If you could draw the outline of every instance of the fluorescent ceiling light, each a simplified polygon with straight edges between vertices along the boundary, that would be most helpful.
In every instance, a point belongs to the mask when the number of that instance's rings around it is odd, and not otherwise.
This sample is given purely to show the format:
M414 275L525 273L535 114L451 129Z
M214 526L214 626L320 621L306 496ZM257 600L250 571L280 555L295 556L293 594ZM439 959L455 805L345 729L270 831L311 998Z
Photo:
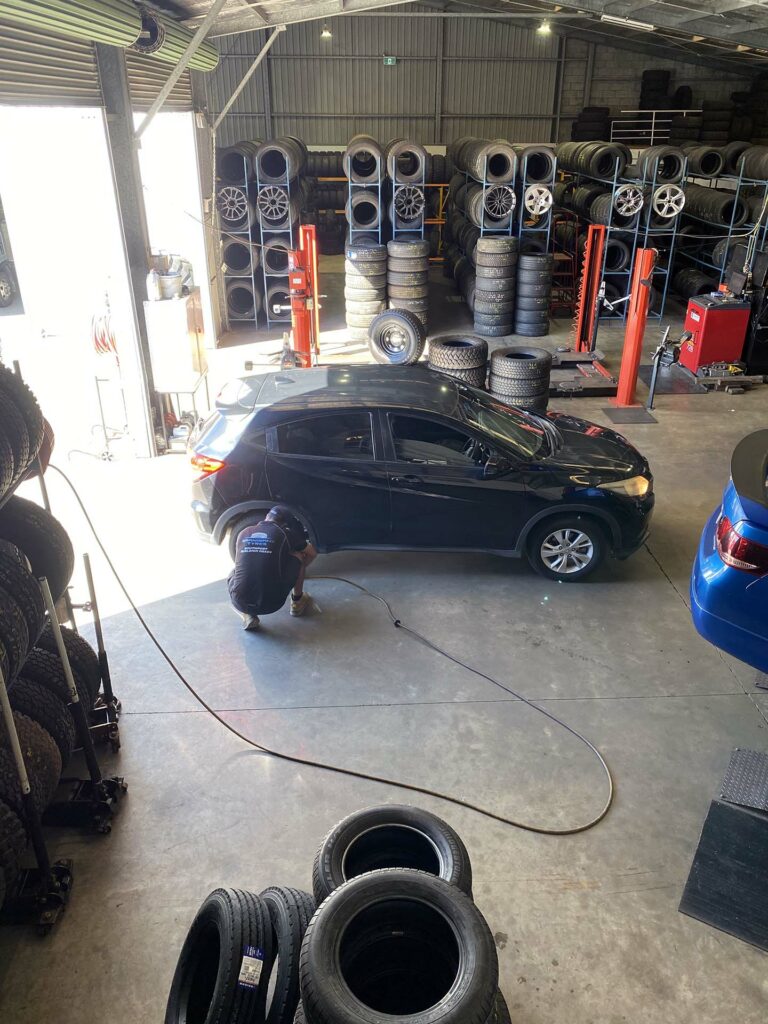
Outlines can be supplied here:
M623 27L630 28L642 31L655 31L655 26L649 23L611 15L603 14L600 18L601 22L618 25Z
M330 30L327 26L323 26L321 33L321 39L328 39L332 38L332 34Z
M691 37L693 42L699 42L704 41L705 37L700 35L694 35Z
M551 26L548 21L543 21L537 28L537 34L547 35L551 34Z

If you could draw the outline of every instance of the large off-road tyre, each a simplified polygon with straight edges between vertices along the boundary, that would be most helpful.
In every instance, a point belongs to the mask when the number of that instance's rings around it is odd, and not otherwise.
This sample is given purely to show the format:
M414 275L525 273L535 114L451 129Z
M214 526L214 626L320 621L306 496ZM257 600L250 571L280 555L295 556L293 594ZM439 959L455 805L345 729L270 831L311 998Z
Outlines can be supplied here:
M60 626L64 643L79 693L81 680L87 689L90 699L90 707L92 707L99 693L101 677L98 655L89 642L68 627ZM37 646L58 656L58 650L51 623L47 622L40 636Z
M491 353L490 366L491 373L499 377L518 379L535 380L548 378L552 363L552 354L545 349L521 346L512 346L506 348L498 349Z
M487 344L483 339L475 337L471 334L446 334L430 338L429 345L429 362L434 368L457 369L467 369L485 365L487 360L488 348Z
M74 552L67 533L59 521L44 509L28 500L14 494L0 510L0 538L16 545L24 554L30 563L34 576L47 576L55 602L62 596L71 577L74 566Z
M390 309L378 314L369 324L369 349L376 362L403 365L412 365L418 362L423 353L426 341L426 333L421 320L414 312L404 309Z
M558 516L549 517L532 529L527 540L527 555L530 564L539 574L553 580L565 582L577 582L595 571L606 557L608 546L603 527L594 519L575 513L565 513Z
M26 846L26 838L24 825L17 812L12 809L5 801L0 800L0 907L2 907L4 899L11 887L18 873L18 864Z
M271 887L261 892L260 897L268 912L272 933L274 986L270 985L272 989L272 999L267 1008L266 1024L292 1024L299 1004L299 961L302 941L310 920L316 909L315 901L311 894L291 888Z
M332 892L348 880L371 871L387 868L410 868L436 875L472 896L472 872L470 860L464 843L452 827L430 812L408 805L383 805L354 812L334 826L322 841L313 865L313 892L318 905Z
M486 367L482 366L466 369L450 369L432 366L430 363L430 369L433 369L437 372L461 381L466 384L477 389L481 390L485 387L486 373Z
M33 392L19 376L6 367L0 365L0 404L3 404L3 394L12 399L24 418L30 445L30 458L35 459L43 440L44 432L44 421L41 409Z
M20 746L30 781L34 778L40 783L40 792L34 794L39 813L47 806L56 790L61 776L62 762L58 747L51 736L44 728L27 716L15 711L13 716ZM4 722L0 726L0 749L4 750L11 756L10 740ZM0 798L7 799L4 795L0 793ZM38 806L38 800L42 801Z
M269 974L273 963L272 929L267 910L262 900L255 894L244 890L219 888L210 893L198 911L183 944L172 982L165 1014L165 1024L223 1024L230 1021L251 1024L264 1021Z
M42 684L19 676L8 690L11 707L40 725L53 739L60 753L62 766L66 765L76 744L76 732L73 718L66 704L55 694Z
M43 627L45 615L45 606L39 583L26 567L24 556L18 550L11 548L15 553L5 550L0 550L0 590L12 595L21 610L27 626L30 647L36 642Z
M70 694L63 667L58 654L38 647L33 647L24 661L20 675L27 679L31 679L45 687L65 704L70 704ZM79 697L87 710L91 705L91 693L86 681L80 677L78 672L73 669L73 674Z
M14 401L0 392L0 424L12 450L14 469L12 483L15 484L23 478L31 463L29 435L24 417Z
M4 590L0 590L0 660L6 681L11 681L20 670L30 648L28 631L26 622L20 606L12 596Z
M498 979L498 964L494 941L487 923L468 896L442 879L417 870L395 868L367 873L341 885L321 905L309 924L302 947L300 971L302 1000L308 1024L381 1024L386 1015L415 1024L485 1024L494 1007Z

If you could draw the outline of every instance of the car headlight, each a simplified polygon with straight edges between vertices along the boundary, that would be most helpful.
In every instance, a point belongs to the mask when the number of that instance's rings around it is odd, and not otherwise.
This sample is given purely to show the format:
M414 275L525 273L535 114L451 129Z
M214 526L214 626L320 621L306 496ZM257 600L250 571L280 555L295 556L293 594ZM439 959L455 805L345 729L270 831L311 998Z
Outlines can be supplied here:
M599 489L603 489L619 493L632 498L640 498L645 496L649 491L651 487L651 483L649 479L641 475L628 478L617 481L601 483L598 485Z

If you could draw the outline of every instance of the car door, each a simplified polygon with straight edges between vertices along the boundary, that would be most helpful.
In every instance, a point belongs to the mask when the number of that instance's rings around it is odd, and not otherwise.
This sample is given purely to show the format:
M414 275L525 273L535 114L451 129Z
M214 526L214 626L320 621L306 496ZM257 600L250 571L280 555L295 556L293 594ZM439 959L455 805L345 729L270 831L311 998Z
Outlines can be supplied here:
M300 414L268 431L267 476L271 497L278 503L283 503L304 514L314 530L318 546L327 549L385 544L389 542L390 502L386 462L378 458L371 413L367 410L334 411Z
M383 416L384 438L389 459L389 478L392 506L392 543L402 547L472 548L499 550L513 550L521 529L528 517L527 499L520 466L509 454L503 453L459 422L423 414L388 411ZM488 455L497 460L497 469L485 468Z

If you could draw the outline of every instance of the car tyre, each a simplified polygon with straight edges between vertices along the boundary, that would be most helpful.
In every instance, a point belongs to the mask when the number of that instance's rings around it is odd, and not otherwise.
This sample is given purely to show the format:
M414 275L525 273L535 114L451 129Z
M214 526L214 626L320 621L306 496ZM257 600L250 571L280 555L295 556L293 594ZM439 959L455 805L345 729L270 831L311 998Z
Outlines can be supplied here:
M532 568L541 575L552 580L567 582L576 582L593 573L605 559L608 549L608 545L603 528L593 518L575 513L551 517L538 524L531 530L527 543L527 556ZM567 558L559 570L555 549L558 544L564 547L568 544L568 550L563 552Z

